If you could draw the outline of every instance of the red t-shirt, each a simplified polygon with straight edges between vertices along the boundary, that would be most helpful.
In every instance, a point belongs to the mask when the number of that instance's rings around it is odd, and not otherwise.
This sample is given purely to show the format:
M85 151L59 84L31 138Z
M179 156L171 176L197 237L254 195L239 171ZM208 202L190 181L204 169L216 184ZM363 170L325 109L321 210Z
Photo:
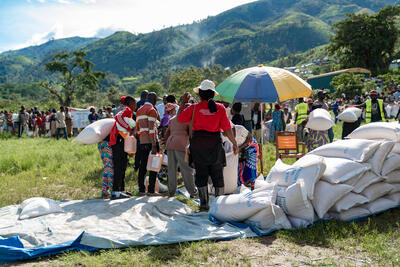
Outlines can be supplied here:
M36 120L36 122L37 126L41 126L42 124L42 118L41 117L37 117Z
M192 119L193 113L193 109L195 108L194 112L193 127L193 131L203 130L211 132L218 132L227 130L231 129L231 125L224 106L222 104L216 103L217 107L217 113L210 113L208 107L208 102L203 101L197 104L191 105L185 109L178 115L178 119L180 123L189 123Z

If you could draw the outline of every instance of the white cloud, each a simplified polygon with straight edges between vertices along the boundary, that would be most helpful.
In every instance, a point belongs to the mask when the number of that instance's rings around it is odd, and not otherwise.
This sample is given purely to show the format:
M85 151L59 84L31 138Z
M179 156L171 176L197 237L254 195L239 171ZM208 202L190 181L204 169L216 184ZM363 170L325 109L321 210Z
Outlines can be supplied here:
M26 38L27 40L24 44L17 46L45 43L50 37L59 38L76 36L89 37L95 36L104 37L109 35L118 30L124 30L136 33L145 33L171 26L185 24L217 14L241 4L252 2L251 0L204 0L200 1L168 0L67 0L34 0L45 4L34 6L21 10L19 19L30 26L34 25L38 32Z

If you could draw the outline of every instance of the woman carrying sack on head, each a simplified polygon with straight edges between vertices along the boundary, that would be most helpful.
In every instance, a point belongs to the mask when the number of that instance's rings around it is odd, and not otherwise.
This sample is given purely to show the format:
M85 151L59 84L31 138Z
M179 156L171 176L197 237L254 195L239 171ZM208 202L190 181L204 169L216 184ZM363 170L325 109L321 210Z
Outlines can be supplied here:
M200 103L184 108L190 97L188 92L183 96L178 113L178 119L180 123L188 123L192 120L192 125L193 134L190 143L190 156L196 172L196 179L195 183L198 188L200 200L200 210L208 210L208 178L211 177L215 191L215 197L223 194L224 190L223 167L226 165L225 152L222 145L221 132L222 130L233 144L233 150L236 155L238 152L237 144L232 132L231 125L224 106L215 102L213 98L217 93L215 90L215 84L209 80L204 80L199 87L193 89L200 97Z
M118 112L114 118L116 122L113 127L110 134L110 140L109 145L112 149L114 169L114 178L111 195L111 199L129 198L132 194L126 191L125 190L125 185L124 181L125 177L125 172L127 167L128 159L128 155L124 149L124 140L128 135L133 134L133 130L136 126L136 122L132 119L133 113L136 107L136 101L133 97L129 96L125 96L120 98L120 103L125 106Z

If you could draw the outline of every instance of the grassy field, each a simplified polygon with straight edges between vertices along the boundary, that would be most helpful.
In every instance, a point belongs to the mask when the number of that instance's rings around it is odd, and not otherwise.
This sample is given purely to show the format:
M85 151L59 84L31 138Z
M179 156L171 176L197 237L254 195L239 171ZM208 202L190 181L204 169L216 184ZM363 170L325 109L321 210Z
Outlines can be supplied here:
M400 208L391 210L369 219L355 223L332 221L317 224L305 229L277 232L267 237L219 242L204 241L161 246L151 246L118 250L102 250L94 252L69 252L57 256L17 263L26 266L186 266L262 266L275 265L298 266L302 265L321 266L360 266L364 265L383 266L400 266L400 257L398 251L400 251ZM28 197L41 196L59 200L64 199L80 199L100 197L102 165L96 145L85 146L62 140L22 138L23 139L1 137L0 142L1 151L0 156L0 207L20 203ZM266 175L275 162L274 145L266 144L264 150L264 172ZM128 167L126 184L128 190L133 191L137 188L137 179L132 167ZM335 127L336 137L341 133L339 127ZM129 163L134 164L132 158Z

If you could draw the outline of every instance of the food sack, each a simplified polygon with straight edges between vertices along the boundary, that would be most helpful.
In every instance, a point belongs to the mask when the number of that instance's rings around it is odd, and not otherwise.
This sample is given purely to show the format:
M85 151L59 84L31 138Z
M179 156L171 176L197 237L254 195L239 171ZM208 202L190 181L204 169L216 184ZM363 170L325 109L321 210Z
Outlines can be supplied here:
M352 160L358 162L365 162L369 160L380 146L381 142L377 141L358 139L351 140L339 140L329 144L324 145L308 153L310 154L317 155L325 157L331 157L344 158Z
M369 123L362 126L356 129L350 134L346 137L352 139L382 139L395 142L400 142L400 126L398 123L378 122L372 122L374 123Z
M224 186L224 194L231 194L237 188L238 180L238 155L236 155L232 152L226 154L226 167L223 168Z
M371 214L375 214L389 209L393 208L397 206L397 204L395 201L385 198L380 198L368 204L365 204L362 206L361 207L369 210Z
M383 179L386 181L384 182L391 183L400 183L400 170L395 170L389 173L384 176L383 175Z
M356 176L361 175L366 172L369 168L368 166L348 159L342 158L335 158L325 157L324 159L326 164L326 168L321 179L331 183L335 184L347 181Z
M330 215L334 218L339 220L346 221L362 218L367 216L371 214L370 213L368 209L359 207L357 207L338 213L330 213Z
M327 182L321 180L316 184L315 191L315 195L312 201L313 206L319 218L323 218L324 216L331 207L335 205L336 202L351 191L353 187L345 184L341 184L333 185Z
M381 173L382 176L385 176L394 171L400 169L400 154L390 153L392 154L389 154L383 163L383 165Z
M283 209L286 214L294 217L301 218L310 222L314 222L314 210L310 202L307 197L307 193L305 188L304 181L301 179L296 182L288 187L278 187L277 198L276 197L277 205Z
M106 118L108 119L104 119L96 121L89 125L84 128L72 142L76 142L84 144L96 144L104 140L110 133L115 123L115 120L111 118Z
M326 166L324 158L319 156L313 155L306 155L298 160L292 165L284 164L281 159L278 159L275 164L271 169L266 179L267 182L275 183L279 186L289 186L297 182L298 179L303 179L306 192L309 199L313 199L315 183L320 179L324 172L326 168Z
M267 206L276 202L277 187L273 184L267 187L256 189L250 192L238 194L225 195L217 197L211 205L209 213L217 219L224 222L229 221L233 221L240 222L245 220L252 216Z
M53 213L62 213L63 211L61 207L59 206L57 202L51 199L39 197L35 197L27 199L21 203L21 211L19 215L19 220L21 220L38 217L41 216Z
M286 215L280 207L274 204L270 204L246 220L245 219L245 223L256 227L260 229L265 231L283 229L290 229L291 225Z
M341 113L337 116L337 120L338 119L341 121L348 122L353 123L351 122L356 122L361 115L362 111L361 109L357 108L347 108Z
M382 183L377 183L369 186L360 193L367 198L368 198L369 202L371 202L391 192L394 188L391 184L380 182Z
M352 191L356 193L360 193L366 188L372 184L376 183L382 180L382 178L371 171L369 171L365 173L354 185L350 184L348 185L352 185L354 187ZM348 184L349 180L344 183Z
M309 115L308 121L305 127L313 130L324 131L329 129L333 127L334 126L334 122L331 117L330 113L324 109L320 108L313 110Z
M368 161L368 162L371 166L372 170L377 174L380 175L382 171L383 165L385 160L394 147L395 143L391 141L383 141L375 153Z
M364 204L368 202L370 200L362 195L358 194L357 194L350 192L350 193L346 195L338 201L335 204L330 210L331 211L336 212L340 212L351 209L352 208L358 205Z

